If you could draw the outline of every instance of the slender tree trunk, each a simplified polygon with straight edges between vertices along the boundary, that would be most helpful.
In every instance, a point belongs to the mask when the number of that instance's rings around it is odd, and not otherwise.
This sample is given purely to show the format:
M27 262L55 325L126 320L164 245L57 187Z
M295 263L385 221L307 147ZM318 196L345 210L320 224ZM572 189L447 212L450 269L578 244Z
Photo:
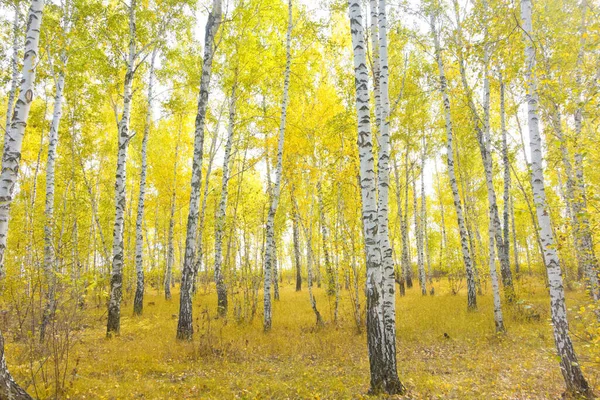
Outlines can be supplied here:
M136 278L136 290L134 300L134 315L141 315L143 311L144 283L143 252L143 225L145 201L145 193L147 169L147 144L152 122L153 91L154 71L155 59L158 49L156 46L152 52L149 76L148 86L146 118L142 142L141 157L141 165L139 195L137 208L136 227L135 258Z
M5 134L4 152L2 156L2 166L0 177L0 279L4 278L6 274L4 263L9 223L10 206L12 202L20 165L22 145L26 126L34 94L34 85L38 60L39 40L44 4L44 0L32 0L27 19L26 37L23 66L19 94L15 104L11 122ZM0 332L0 397L18 400L31 398L13 379L7 367L4 351L4 340Z
M560 367L567 387L567 391L573 394L582 395L590 398L594 397L592 391L583 375L575 353L568 329L567 312L561 271L552 231L545 190L542 147L539 129L537 81L534 71L535 65L535 51L532 38L533 33L532 24L532 5L531 0L521 0L521 15L524 32L525 48L527 101L528 109L528 123L532 160L531 179L538 222L539 224L549 284L552 322L557 351L560 358Z
M183 116L180 116L180 123L176 140L175 151L175 159L173 169L173 173L171 194L170 205L169 220L167 238L167 251L166 266L163 284L164 284L165 297L166 301L171 299L171 288L174 284L173 275L173 267L175 259L174 252L174 232L176 203L177 187L178 164L180 140L182 130Z
M447 156L448 173L456 211L461 242L462 253L466 269L468 297L468 309L473 310L477 308L476 295L476 289L474 269L469 248L469 240L467 234L463 212L454 167L453 131L450 110L450 102L447 90L447 83L441 56L441 48L435 22L435 16L432 12L430 21L435 48L435 55L439 71L440 87L440 91L442 95L445 119Z
M20 16L19 9L19 3L15 2L14 4L15 12L13 20L13 42L12 46L11 69L12 72L10 89L8 95L8 100L6 117L5 132L8 132L12 118L12 114L18 83L19 74L18 67L18 54L20 33L19 26L19 20Z
M129 8L129 52L123 92L124 103L122 116L118 128L118 151L115 190L115 217L113 235L113 252L112 269L110 285L110 298L108 306L107 335L110 339L113 334L118 335L120 331L120 312L122 296L123 269L124 259L124 222L126 202L126 172L127 150L131 137L129 133L129 126L132 97L132 87L135 69L136 49L136 25L135 16L136 0L131 0Z
M290 194L292 203L294 205L294 209L292 211L293 245L294 247L294 261L296 272L296 291L301 291L302 287L301 262L301 257L299 231L298 223L299 217L296 205L295 194L295 189L294 185L292 185Z
M509 257L510 249L509 233L510 231L509 220L512 215L513 237L513 247L515 270L515 274L518 278L520 271L520 267L518 259L518 252L516 240L516 234L514 226L514 214L512 201L510 193L511 185L511 177L508 147L506 123L505 100L505 86L501 71L499 75L500 93L500 112L502 139L502 155L504 172L503 211L503 226L504 242L507 254Z
M215 133L212 137L209 152L209 159L206 174L201 206L200 211L198 229L196 237L196 258L194 262L192 285L192 293L195 294L197 290L198 271L199 271L202 263L203 247L203 236L208 198L210 178L212 172L212 168L217 149L217 134L219 130L221 117L221 112L216 124Z
M396 313L395 290L395 271L389 235L389 187L391 139L390 134L390 105L388 83L389 78L388 57L387 21L386 0L378 0L379 58L380 65L379 84L381 103L381 120L377 170L378 174L378 227L377 231L379 248L381 252L383 293L383 317L385 333L384 338L384 356L386 360L385 375L385 391L390 394L397 394L404 393L406 389L398 378L396 354Z
M358 132L358 146L360 162L360 177L363 229L365 245L367 277L366 282L367 312L367 337L371 376L371 392L376 393L383 391L394 394L404 390L398 379L395 367L395 354L387 356L388 344L395 346L395 336L386 340L386 326L384 320L384 302L382 282L387 285L382 276L382 260L380 250L380 239L378 215L376 177L374 171L373 136L371 132L369 107L368 74L366 63L364 32L363 21L361 13L361 3L356 0L349 0L348 5L354 57L355 86L356 90L356 105ZM380 18L379 32L385 37L386 22L384 18ZM387 125L387 114L381 118ZM387 47L385 42L378 47ZM385 12L385 3L381 7ZM380 32L383 24L384 31ZM385 78L387 86L387 72Z
M582 66L584 61L585 51L585 45L587 34L586 16L587 12L587 0L582 0L581 4L580 45L578 53L576 68L576 79L578 96L577 101L577 107L574 114L575 136L575 152L574 156L575 166L575 181L576 195L573 202L574 208L574 213L578 220L577 239L580 243L583 271L587 279L591 296L596 303L600 300L600 287L598 279L599 268L597 258L594 249L594 244L589 221L587 206L587 198L583 167L584 151L582 148L582 143L584 139L583 129L583 104L585 104L584 94ZM600 311L597 313L600 319Z
M177 338L181 340L191 340L193 333L192 306L192 290L194 278L196 247L196 236L197 232L201 183L205 119L208 101L215 37L221 21L222 8L221 0L213 0L213 8L207 19L202 72L200 87L200 93L198 101L198 108L195 125L194 146L189 210L186 233L186 244L180 291L180 305L177 332Z
M40 330L40 340L43 340L45 336L45 329L50 320L54 315L56 307L56 266L54 242L54 205L55 183L55 166L57 154L58 138L59 127L62 116L62 106L64 94L65 76L65 70L67 65L68 57L65 49L62 49L60 59L61 63L60 70L56 79L56 83L53 116L49 133L49 139L47 160L46 167L46 188L44 238L44 272L47 285L46 299L46 303L42 318ZM64 34L68 35L69 31L68 12L67 6L65 6L63 24Z
M407 288L413 288L412 275L412 270L410 254L409 231L409 219L408 215L409 211L409 181L410 183L409 175L410 171L409 160L409 151L408 140L405 155L405 179L404 214L401 222L402 242L402 268L406 283Z
M421 230L422 228L420 218L421 220L421 215L418 210L417 195L416 176L416 172L413 177L413 203L414 215L415 233L417 248L417 263L419 274L419 283L422 295L427 295L427 278L425 270L424 261L424 257L422 235Z
M231 155L232 146L235 129L236 108L236 85L234 82L229 103L229 118L228 133L223 162L222 175L221 196L215 220L215 254L214 277L217 290L218 302L217 308L219 316L226 317L228 307L227 292L222 269L222 244L226 215L228 194L229 172L229 166Z
M430 289L430 294L433 295L434 293L431 263L429 245L428 234L427 211L427 207L425 187L425 165L427 158L427 152L428 148L427 145L426 136L424 133L422 141L422 149L421 172L421 227L422 225L421 238L422 246L424 250L426 257L427 274L429 279Z
M396 191L397 217L401 227L402 252L401 261L401 265L404 266L406 262L405 257L405 252L408 259L407 252L409 251L405 247L407 246L406 241L407 240L406 229L402 212L400 189L399 171L397 164L396 158L393 158L394 175L395 179ZM397 275L397 279L399 286L400 296L405 296L405 275L404 271L400 271Z
M325 214L321 181L317 181L317 191L318 205L319 219L321 230L321 237L325 267L325 270L327 278L327 292L328 296L332 296L336 293L335 284L335 279L328 247L330 241L329 232L327 228Z
M286 38L286 65L284 75L283 97L279 133L276 170L275 182L271 197L266 226L265 272L264 275L264 316L263 327L265 332L270 331L272 324L272 313L270 289L273 269L276 257L275 250L275 216L279 202L282 170L282 166L283 150L288 102L289 102L289 87L291 63L291 44L292 22L292 1L288 0L288 24Z

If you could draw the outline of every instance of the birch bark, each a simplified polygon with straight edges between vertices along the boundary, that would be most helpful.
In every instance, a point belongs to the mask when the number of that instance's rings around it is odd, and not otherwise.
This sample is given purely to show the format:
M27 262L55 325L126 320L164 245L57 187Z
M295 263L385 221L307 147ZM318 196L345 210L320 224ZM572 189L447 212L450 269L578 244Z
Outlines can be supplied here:
M22 73L19 94L15 104L10 125L5 134L4 152L2 156L2 167L0 175L0 280L6 275L4 264L9 224L10 208L13 198L20 165L22 144L26 126L34 94L34 85L38 60L39 40L44 4L44 0L32 0L28 14ZM7 367L4 351L4 340L0 332L0 397L19 400L31 398L13 379Z
M222 11L221 0L213 0L213 7L206 24L205 42L198 108L195 124L193 161L192 166L191 189L188 218L187 222L185 251L180 292L180 305L177 332L177 340L191 340L193 333L192 306L192 291L194 278L196 249L196 236L197 232L201 183L205 119L208 102L212 63L215 47L215 37L221 21Z
M552 230L546 199L542 150L542 143L539 128L537 80L535 73L535 50L533 46L532 8L531 0L521 0L521 17L525 43L526 85L527 92L526 97L528 109L528 127L530 139L531 161L531 180L534 196L534 201L540 232L540 237L544 252L544 261L546 265L550 293L551 315L555 342L560 362L561 371L567 387L567 392L592 398L593 394L580 368L568 330L568 324L562 275Z
M363 229L365 245L367 277L366 282L367 312L367 337L371 377L371 392L376 393L384 391L391 394L403 392L404 388L398 379L395 367L395 351L390 357L386 356L389 343L395 345L395 336L386 341L386 327L384 321L384 312L383 303L387 300L383 297L382 262L378 229L380 225L378 221L377 193L373 149L373 138L371 130L369 106L368 75L366 62L363 20L361 13L361 3L356 0L349 0L348 6L353 49L358 133L358 145L360 164L360 177ZM387 28L385 20L380 17L379 22L380 33L382 27ZM379 8L385 11L384 1ZM387 45L384 41L385 50Z
M59 125L62 117L62 108L65 79L65 70L67 66L68 58L66 49L62 49L60 57L60 69L56 78L53 115L49 135L49 139L46 168L46 188L45 209L44 242L44 272L47 285L46 299L46 303L42 318L40 330L40 340L44 339L46 326L54 314L56 305L55 297L56 293L56 265L54 243L54 207L55 185L55 167L57 154ZM69 34L70 28L68 2L64 8L63 27L65 37Z
M215 256L214 277L217 290L218 302L217 308L218 314L222 317L226 316L228 307L227 292L222 269L222 245L226 215L228 194L229 172L229 168L234 132L235 134L236 102L236 86L234 82L229 103L229 120L227 140L223 162L222 175L221 196L215 220Z
M422 295L427 295L427 280L424 263L424 254L423 249L422 230L421 232L422 226L421 215L418 210L417 196L416 173L413 179L413 203L414 215L415 233L417 248L417 263L419 275L419 283Z
M120 333L120 324L124 255L124 226L126 199L126 174L127 150L131 137L129 133L129 126L132 97L132 87L135 70L136 48L136 22L135 18L136 0L131 0L129 8L129 51L123 91L123 112L118 128L118 150L115 189L115 217L113 233L113 254L110 287L110 297L108 305L107 338Z
M265 332L270 331L272 324L272 313L270 288L271 284L271 277L276 257L275 250L275 216L279 202L281 182L283 150L286 123L287 109L289 98L289 87L291 63L291 46L292 22L292 1L288 0L288 24L286 38L286 65L284 75L283 97L279 133L277 158L275 182L271 196L267 220L266 229L265 267L264 276L264 314L263 327Z
M155 46L151 58L148 85L146 117L142 142L140 182L136 221L135 261L136 275L136 290L134 300L134 315L141 315L143 311L144 283L143 252L143 224L145 205L145 193L147 169L147 143L151 128L152 122L153 90L155 60L158 49Z
M390 129L390 105L388 83L389 76L388 53L386 0L379 0L378 8L379 50L380 71L379 78L381 105L380 116L381 120L377 170L378 174L378 213L377 217L378 225L377 231L379 248L381 253L381 257L383 301L383 319L385 332L384 337L384 356L386 361L385 372L385 392L392 394L402 393L406 390L398 378L396 354L396 313L395 290L395 272L389 236L389 177L390 167L389 163L391 146Z
M19 18L20 16L18 3L15 2L14 6L15 8L15 13L13 19L13 42L12 46L11 69L12 72L10 89L8 95L8 99L5 128L5 133L9 130L12 117L13 108L17 89L19 76L18 65L19 33L20 35L19 24Z

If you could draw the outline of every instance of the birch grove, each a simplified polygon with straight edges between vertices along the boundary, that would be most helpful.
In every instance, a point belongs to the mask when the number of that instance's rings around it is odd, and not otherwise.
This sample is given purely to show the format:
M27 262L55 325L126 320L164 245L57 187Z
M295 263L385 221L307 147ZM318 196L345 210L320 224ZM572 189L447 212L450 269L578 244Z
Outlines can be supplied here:
M421 0L414 2L277 0L106 2L98 0L8 1L0 4L0 113L5 113L0 196L0 399L133 398L360 398L367 396L414 398L596 398L600 393L600 284L597 227L600 223L599 126L600 83L598 3L590 0L451 1Z

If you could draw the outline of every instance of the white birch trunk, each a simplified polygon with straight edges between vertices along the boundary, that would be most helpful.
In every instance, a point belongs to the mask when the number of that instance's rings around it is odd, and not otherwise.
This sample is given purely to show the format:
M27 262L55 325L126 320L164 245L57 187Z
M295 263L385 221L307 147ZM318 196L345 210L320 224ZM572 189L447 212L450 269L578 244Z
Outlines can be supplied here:
M401 230L402 249L401 262L401 266L402 270L398 274L397 279L399 286L400 296L405 296L405 276L403 268L407 260L408 256L406 228L402 212L401 197L400 191L401 191L399 175L399 172L396 159L394 157L393 162L396 191L397 215L398 220L400 224ZM406 253L406 259L404 258Z
M388 57L386 0L379 0L378 11L379 47L378 45L380 68L379 80L381 103L380 119L381 117L378 163L378 241L381 254L382 269L383 313L385 334L384 339L384 356L386 360L385 375L385 391L391 394L403 393L405 389L398 377L396 355L396 313L395 290L395 272L389 236L389 181L390 167L389 163L391 147L390 131L390 105L388 83L389 76Z
M583 104L585 103L584 94L582 66L584 61L587 32L586 18L587 12L587 4L586 0L582 0L581 5L580 44L578 54L575 74L578 94L577 103L577 107L574 114L575 136L576 137L574 158L575 164L575 184L576 194L574 198L574 213L577 217L578 221L578 228L576 232L580 248L580 255L583 265L583 271L588 282L589 290L592 297L595 302L600 301L600 286L598 280L598 274L599 270L598 261L595 254L593 238L591 233L587 207L586 183L585 183L583 166L584 158L582 144L584 139L583 130Z
M231 95L229 107L229 119L228 132L223 163L222 174L221 196L215 220L215 254L214 277L217 290L218 302L218 314L222 317L226 316L228 304L227 299L227 289L224 280L222 268L222 245L227 206L229 175L229 168L233 139L235 130L236 106L236 87L234 83Z
M560 367L569 393L593 397L592 392L580 368L569 333L562 275L554 240L545 192L542 145L539 129L537 79L535 75L535 50L533 46L532 11L532 5L531 0L521 0L521 11L522 25L525 33L524 38L525 42L526 82L527 93L526 97L528 108L528 126L530 138L531 162L531 180L534 196L534 200L548 278L551 308L551 316L557 353L560 358Z
M34 85L38 60L39 40L44 4L44 0L32 0L28 15L27 24L23 66L19 94L15 104L10 125L5 134L4 152L2 156L2 167L0 175L0 280L6 275L4 263L9 224L10 208L13 199L15 186L17 181L21 157L21 152L25 130L34 94ZM32 399L29 395L14 381L7 367L4 351L4 340L0 332L0 397L11 399Z
M131 0L129 8L129 51L123 91L123 113L118 128L118 150L115 189L115 215L113 235L113 250L112 269L110 287L110 297L108 305L107 338L114 334L118 335L120 331L120 309L122 297L123 268L124 260L124 223L126 200L126 173L127 151L131 137L129 133L129 126L132 97L132 87L135 69L136 49L136 25L135 16L136 0Z
M62 115L62 108L65 79L65 70L67 66L68 58L66 49L62 49L60 59L61 64L56 81L53 115L49 133L49 139L46 168L46 188L45 209L44 242L44 272L47 286L46 299L46 303L42 319L40 330L40 339L43 340L45 335L45 329L49 321L53 316L55 311L56 271L56 267L54 243L54 206L55 184L55 166L57 154L58 138L59 127ZM63 20L64 36L68 35L70 28L68 20L69 17L68 6L65 6Z
M155 58L159 47L155 47L152 53L150 67L148 85L146 117L142 141L140 182L136 221L135 242L135 259L136 281L136 290L134 300L134 315L141 315L143 311L144 283L143 250L144 243L143 238L143 225L145 206L145 194L147 171L147 145L152 123L153 90Z
M18 84L19 73L18 69L18 65L19 33L20 35L19 26L19 18L20 16L18 3L15 2L14 6L15 8L15 12L13 20L13 42L12 46L11 69L12 73L11 76L11 82L8 99L5 128L5 132L8 132L10 126L15 98Z
M520 268L518 257L518 251L516 239L516 234L514 226L514 214L511 196L510 194L511 184L510 162L509 159L506 123L505 100L505 85L503 80L502 73L499 74L500 94L500 111L502 138L502 154L504 173L504 185L503 198L504 206L503 211L504 227L503 225L504 240L507 256L510 252L509 239L510 225L509 227L510 217L512 217L513 237L513 249L515 269L515 273L518 279Z
M420 214L418 209L417 196L416 172L413 177L413 201L414 217L415 233L417 249L417 262L419 277L419 283L422 295L427 295L427 278L425 270L423 245L422 226L422 209ZM422 170L424 163L422 159L421 170Z
M168 230L167 237L167 251L166 266L163 284L165 293L165 300L171 300L171 288L173 285L173 280L174 250L174 232L175 218L177 186L178 165L179 153L180 138L182 130L183 117L181 117L177 136L174 156L175 158L173 169L173 174L171 194Z
M348 5L354 60L354 67L356 98L356 105L358 132L358 146L360 162L360 177L363 229L365 245L367 277L366 282L367 312L367 337L371 377L371 392L376 393L384 391L395 394L405 390L398 379L395 367L395 353L386 358L386 327L384 322L383 291L382 267L378 229L379 224L378 219L377 192L373 148L373 137L371 130L369 105L368 76L363 21L361 13L361 3L356 0L349 0ZM385 33L386 22L380 18L379 23L380 32L383 24ZM395 346L395 334L391 339L389 344ZM387 116L382 116L382 122L387 123ZM386 40L383 44L386 51ZM387 84L387 72L385 86Z
M291 62L291 45L292 23L292 1L288 0L288 24L286 36L286 64L284 75L283 95L279 133L276 170L275 175L275 180L271 196L266 226L266 239L265 260L264 283L264 314L263 327L265 332L270 331L272 324L271 292L270 288L276 255L275 250L275 216L279 201L281 185L283 149L284 141L287 110L289 99L289 89Z
M430 22L435 49L435 57L438 65L440 84L440 92L442 96L445 120L446 134L447 163L450 182L457 218L460 233L462 254L466 269L468 297L468 309L473 310L477 308L476 295L476 289L474 269L469 247L469 243L462 206L459 193L454 166L453 131L450 110L450 102L447 90L447 83L443 64L441 56L441 48L435 22L435 15L432 13Z
M201 184L205 118L208 100L212 63L214 52L214 40L221 21L222 8L221 0L213 0L213 7L206 24L205 42L198 108L195 124L193 161L192 166L191 188L186 235L186 242L180 293L180 305L177 332L177 338L181 340L191 340L193 333L192 308L192 292L194 277L196 249L196 237L198 224L199 207Z

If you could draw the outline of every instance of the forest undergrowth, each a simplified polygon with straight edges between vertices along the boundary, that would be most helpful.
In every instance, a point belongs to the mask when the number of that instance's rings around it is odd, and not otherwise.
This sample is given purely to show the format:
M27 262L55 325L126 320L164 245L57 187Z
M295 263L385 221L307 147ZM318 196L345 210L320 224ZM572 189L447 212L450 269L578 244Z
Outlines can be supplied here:
M292 282L286 278L281 286L281 300L274 303L273 330L267 334L263 333L260 309L251 321L242 321L230 312L227 318L217 318L215 288L211 286L200 289L194 301L194 338L192 342L178 342L174 336L177 320L178 301L165 301L163 293L152 290L147 294L143 317L134 317L131 312L133 296L126 297L120 336L106 340L106 309L104 304L89 307L73 329L67 356L59 366L63 371L63 387L60 398L83 399L348 399L367 398L369 370L365 332L359 332L352 314L352 305L348 290L342 292L338 321L334 323L334 299L329 299L324 288L315 290L318 306L326 322L325 326L317 329L306 290L296 292ZM522 276L517 287L520 300L506 309L507 334L495 334L490 287L480 296L478 311L468 312L465 307L466 295L464 288L455 296L446 280L434 281L436 296L422 296L417 286L397 299L398 315L397 347L399 373L410 392L404 398L427 399L559 399L564 391L564 384L557 364L550 323L547 290L533 279ZM572 333L583 370L596 391L600 393L600 333L590 310L586 309L587 298L581 287L567 291ZM37 398L53 398L57 391L50 378L44 383L27 340L19 339L9 330L6 334L8 359L13 373ZM173 293L173 299L179 299L178 286Z

